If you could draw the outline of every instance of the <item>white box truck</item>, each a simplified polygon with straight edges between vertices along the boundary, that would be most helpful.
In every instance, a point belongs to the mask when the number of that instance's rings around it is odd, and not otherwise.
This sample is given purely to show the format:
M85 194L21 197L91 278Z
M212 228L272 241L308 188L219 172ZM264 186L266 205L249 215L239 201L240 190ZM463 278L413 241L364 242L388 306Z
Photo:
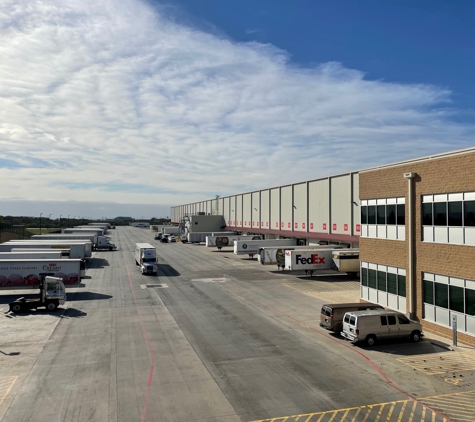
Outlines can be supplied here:
M333 249L343 248L342 246L332 245L307 245L309 246L274 247L276 246L268 247L263 247L259 249L258 257L258 261L263 265L277 265L278 269L279 268L285 269L285 250L299 250L322 249L328 249L335 250Z
M261 247L270 246L297 246L298 240L296 239L269 239L265 240L261 239L262 240L246 240L236 241L234 244L234 253L240 255L248 254L251 258L256 254L258 254Z
M153 245L146 243L136 243L135 248L135 258L136 264L139 268L142 274L150 274L157 275L156 249Z
M70 248L70 258L75 259L84 259L88 258L92 256L92 243L88 241L74 240L12 240L2 245L16 245L13 247L18 247L18 245L27 245L24 247L32 248L36 248L40 246L38 245L43 245L47 248L58 249L69 246Z
M217 247L219 251L224 247L230 246L233 247L235 241L244 240L259 240L263 237L259 235L237 235L222 235L206 236L206 247Z
M296 250L289 250L285 251L285 270L290 271L298 271L302 270L311 276L317 270L323 270L336 269L332 259L333 253L333 249L298 249Z
M45 276L52 276L61 278L64 284L68 287L76 286L80 283L81 275L81 260L77 259L32 259L28 260L0 260L0 289L7 289L39 288L41 278Z

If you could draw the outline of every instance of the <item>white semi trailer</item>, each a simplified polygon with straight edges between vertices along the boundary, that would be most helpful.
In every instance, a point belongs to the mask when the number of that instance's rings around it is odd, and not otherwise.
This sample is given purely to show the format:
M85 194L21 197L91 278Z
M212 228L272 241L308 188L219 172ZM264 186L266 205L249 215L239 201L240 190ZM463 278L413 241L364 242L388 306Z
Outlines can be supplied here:
M45 249L41 251L37 250L33 251L22 251L0 252L0 260L10 260L17 259L21 260L36 259L65 259L69 258L63 255L61 251L51 250L47 250Z
M350 249L334 250L332 258L335 265L338 271L347 273L349 275L356 275L360 272L360 268L359 249L355 248Z
M251 257L259 253L260 248L267 246L297 246L299 240L295 239L269 239L265 240L261 239L262 240L243 240L234 242L234 253L239 255L243 255L247 254Z
M332 245L311 245L307 246L279 246L263 247L259 249L258 260L261 264L266 265L277 265L279 269L281 268L285 268L285 251L290 250L298 250L321 249L331 249L331 250L343 248L342 246Z
M320 270L336 269L332 259L333 253L333 249L309 249L285 250L285 271L305 271L305 274L312 276L315 271Z
M43 244L45 248L60 249L69 246L71 251L70 254L70 258L75 259L84 259L92 257L92 244L90 241L74 240L12 240L1 245L15 245L12 247L18 247L18 245L25 245L24 247L32 248L36 248Z
M104 236L99 236L95 234L81 234L81 231L76 233L66 234L56 234L38 235L34 235L30 237L30 239L37 240L79 240L88 241L92 242L93 249L102 249L111 250L116 249L116 245L110 242L108 238Z
M237 234L229 235L223 235L215 233L213 236L206 236L206 247L217 247L219 251L224 247L230 246L233 247L235 241L246 240L259 240L263 237L259 235L235 235Z
M81 260L77 259L31 259L27 260L0 260L0 289L9 289L39 288L42 277L51 276L61 278L64 284L69 287L76 286L80 283L81 277Z

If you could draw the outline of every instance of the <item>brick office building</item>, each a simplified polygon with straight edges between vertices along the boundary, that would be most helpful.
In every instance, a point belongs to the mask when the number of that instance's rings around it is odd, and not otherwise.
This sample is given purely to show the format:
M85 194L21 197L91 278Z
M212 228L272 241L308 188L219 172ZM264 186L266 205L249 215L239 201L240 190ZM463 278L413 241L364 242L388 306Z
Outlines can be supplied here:
M471 148L359 171L359 190L361 213L360 257L361 261L361 295L362 299L401 311L422 322L424 329L450 337L454 318L456 317L459 339L475 346L475 148Z

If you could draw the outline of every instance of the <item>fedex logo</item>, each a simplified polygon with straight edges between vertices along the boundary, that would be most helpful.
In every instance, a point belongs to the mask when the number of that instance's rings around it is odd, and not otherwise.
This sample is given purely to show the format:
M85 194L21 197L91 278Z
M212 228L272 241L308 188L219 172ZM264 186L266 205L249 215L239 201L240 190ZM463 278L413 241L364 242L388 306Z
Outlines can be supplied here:
M308 258L304 258L300 255L296 255L296 264L300 263L305 265L306 264L325 264L325 257L319 257L318 254L313 254Z

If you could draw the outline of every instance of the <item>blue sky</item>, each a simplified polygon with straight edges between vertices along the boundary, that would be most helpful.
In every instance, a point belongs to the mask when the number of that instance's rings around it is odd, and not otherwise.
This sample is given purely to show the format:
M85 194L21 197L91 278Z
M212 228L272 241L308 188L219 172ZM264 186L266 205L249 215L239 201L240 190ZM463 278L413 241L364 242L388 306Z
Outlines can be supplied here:
M106 211L119 216L149 210L148 217L169 215L169 207L211 198L338 174L407 159L474 146L475 132L474 35L475 3L456 1L312 1L112 0L3 0L0 27L2 56L0 74L0 215L77 214L102 217Z

